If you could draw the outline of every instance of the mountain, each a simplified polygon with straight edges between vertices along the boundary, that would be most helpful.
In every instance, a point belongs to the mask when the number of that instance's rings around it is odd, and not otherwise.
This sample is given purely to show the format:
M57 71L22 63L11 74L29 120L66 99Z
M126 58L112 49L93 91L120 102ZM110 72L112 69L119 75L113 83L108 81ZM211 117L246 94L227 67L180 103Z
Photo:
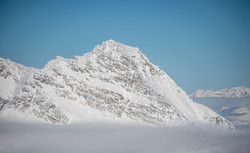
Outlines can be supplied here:
M242 86L238 87L236 87L229 89L222 89L217 91L207 90L204 89L198 90L188 96L193 97L218 97L235 98L246 97L250 96L250 88Z
M196 97L192 97L193 100L198 103L203 104L224 117L228 120L233 123L236 129L245 130L249 130L250 128L250 96L248 97L233 98L217 97L202 97L200 98Z
M78 120L92 120L101 118L127 120L135 121L157 126L188 126L201 128L206 127L214 127L230 129L234 129L234 126L227 120L205 106L192 101L187 95L167 74L151 63L141 52L138 48L127 46L109 39L101 45L97 45L92 52L80 56L76 56L72 59L66 59L58 56L56 59L49 61L47 65L41 69L30 68L13 62L7 59L0 59L0 111L2 115L7 117L14 113L19 112L27 116L31 116L54 123L69 123Z

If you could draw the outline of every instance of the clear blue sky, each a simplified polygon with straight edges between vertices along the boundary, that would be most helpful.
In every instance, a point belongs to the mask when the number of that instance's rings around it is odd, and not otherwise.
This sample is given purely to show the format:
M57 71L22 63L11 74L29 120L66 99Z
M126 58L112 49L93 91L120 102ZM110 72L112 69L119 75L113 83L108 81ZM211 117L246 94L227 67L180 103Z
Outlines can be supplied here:
M139 47L142 52L156 65L157 65L173 78L183 89L189 93L202 88L215 90L223 88L230 88L236 86L250 86L250 1L234 0L236 1L224 0L175 0L169 1L165 0L161 1L154 0L150 1L122 0L111 1L107 0L96 1L94 0L84 1L65 1L61 0L55 1L51 0L45 1L29 1L21 0L13 1L9 0L5 1L0 0L0 57L7 58L24 65L38 68L42 68L49 60L53 59L58 55L66 58L70 58L91 51L98 44L110 39L129 45Z

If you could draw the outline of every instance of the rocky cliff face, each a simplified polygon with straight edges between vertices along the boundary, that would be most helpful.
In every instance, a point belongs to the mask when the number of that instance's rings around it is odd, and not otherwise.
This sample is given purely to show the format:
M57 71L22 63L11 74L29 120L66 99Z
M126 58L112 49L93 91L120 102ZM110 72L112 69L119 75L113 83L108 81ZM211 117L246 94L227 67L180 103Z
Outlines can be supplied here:
M76 118L82 118L82 113L93 114L100 114L106 118L121 119L126 118L153 125L160 126L173 126L184 125L198 127L210 126L217 127L223 127L229 129L235 128L231 123L205 106L193 102L181 88L177 86L173 80L164 72L154 65L140 52L138 48L127 46L109 39L101 45L96 46L93 51L82 56L77 56L73 59L66 59L59 57L51 61L42 69L29 68L5 59L0 59L0 112L11 110L22 112L53 123L67 123Z

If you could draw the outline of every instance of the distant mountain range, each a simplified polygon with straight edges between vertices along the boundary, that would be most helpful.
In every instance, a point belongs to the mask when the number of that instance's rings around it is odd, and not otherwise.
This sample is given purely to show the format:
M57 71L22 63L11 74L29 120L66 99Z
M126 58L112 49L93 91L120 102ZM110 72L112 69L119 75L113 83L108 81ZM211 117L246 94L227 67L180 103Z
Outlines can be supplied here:
M229 89L222 89L217 91L207 90L198 90L192 94L189 95L194 101L207 106L230 121L235 125L237 129L250 129L250 95L250 88L242 86L238 87L236 87Z
M94 117L125 120L129 120L157 126L185 126L202 128L205 127L214 127L230 129L234 129L234 126L230 122L207 107L203 105L193 102L188 96L167 74L151 63L141 52L138 48L132 47L110 40L95 47L92 52L80 56L76 56L72 59L66 59L59 56L52 60L42 69L37 69L23 66L7 59L0 58L0 115L8 118L16 112L54 123L69 123L76 120L94 120Z
M223 89L216 91L208 90L204 89L198 90L188 96L191 97L217 97L234 98L246 97L250 96L250 88L242 86L238 87L236 87L229 89Z

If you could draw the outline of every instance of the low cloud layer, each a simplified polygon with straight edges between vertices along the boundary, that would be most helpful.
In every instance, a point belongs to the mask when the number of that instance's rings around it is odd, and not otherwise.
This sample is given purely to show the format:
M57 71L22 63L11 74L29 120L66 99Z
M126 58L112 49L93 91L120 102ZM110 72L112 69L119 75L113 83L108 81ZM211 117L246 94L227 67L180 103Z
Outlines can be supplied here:
M250 152L250 131L233 131L229 132L221 131L204 131L191 129L175 128L161 128L119 124L95 123L68 125L51 125L24 123L20 123L4 121L1 121L0 132L0 152L11 153L17 152L22 153L31 153L58 152L62 153L75 152L91 152L95 153L99 152L120 153L132 152L143 153L163 153L167 152L174 153L187 153L198 152L209 153L213 152L228 153L245 153Z

